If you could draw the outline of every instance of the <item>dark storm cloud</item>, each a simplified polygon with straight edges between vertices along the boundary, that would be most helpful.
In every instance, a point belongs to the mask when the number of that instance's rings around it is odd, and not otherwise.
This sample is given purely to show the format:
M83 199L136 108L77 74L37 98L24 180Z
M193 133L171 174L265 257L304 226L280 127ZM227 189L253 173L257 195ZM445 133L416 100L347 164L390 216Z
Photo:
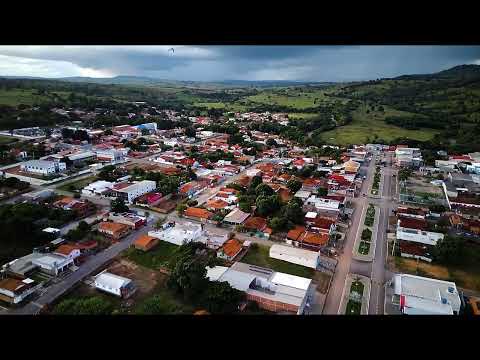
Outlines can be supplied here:
M480 47L476 46L178 46L168 46L0 46L0 75L14 75L58 77L63 76L106 76L125 75L148 76L169 79L211 81L229 79L260 80L346 81L363 80L417 73L431 73L464 63L480 63ZM175 49L174 53L167 51L171 47Z

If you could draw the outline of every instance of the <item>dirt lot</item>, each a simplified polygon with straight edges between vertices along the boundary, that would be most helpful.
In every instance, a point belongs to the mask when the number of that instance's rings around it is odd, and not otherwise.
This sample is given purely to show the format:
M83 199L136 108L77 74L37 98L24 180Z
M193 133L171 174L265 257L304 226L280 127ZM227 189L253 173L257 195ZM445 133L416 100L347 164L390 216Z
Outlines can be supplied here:
M177 204L178 201L169 200L165 200L158 203L155 207L151 207L152 210L162 213L168 213L172 211L176 208Z
M332 276L331 275L324 272L316 271L313 280L317 285L317 289L320 293L325 294L327 293L330 280Z
M478 274L470 273L457 269L439 265L436 265L420 261L418 263L418 271L417 268L417 260L409 259L399 257L395 257L394 272L403 272L420 276L430 277L442 280L452 281L462 288L480 291L480 278Z

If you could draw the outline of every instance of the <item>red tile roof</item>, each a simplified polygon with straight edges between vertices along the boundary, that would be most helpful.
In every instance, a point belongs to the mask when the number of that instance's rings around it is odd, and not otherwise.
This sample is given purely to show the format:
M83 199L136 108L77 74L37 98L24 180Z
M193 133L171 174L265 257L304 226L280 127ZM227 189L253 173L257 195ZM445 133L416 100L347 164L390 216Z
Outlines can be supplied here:
M227 241L226 241L222 247L223 252L229 257L233 257L235 256L241 251L242 247L241 243L237 240L235 239L231 239Z
M424 220L412 218L404 217L399 217L401 227L414 229L426 231L428 229L428 225L426 221Z
M250 217L245 221L244 226L245 228L257 230L262 232L263 231L267 228L267 220L261 217Z
M287 233L287 238L295 241L299 239L299 237L305 232L305 228L306 227L297 225Z
M190 207L186 209L184 213L185 216L194 217L205 219L210 219L214 214L209 211L206 210L201 208Z

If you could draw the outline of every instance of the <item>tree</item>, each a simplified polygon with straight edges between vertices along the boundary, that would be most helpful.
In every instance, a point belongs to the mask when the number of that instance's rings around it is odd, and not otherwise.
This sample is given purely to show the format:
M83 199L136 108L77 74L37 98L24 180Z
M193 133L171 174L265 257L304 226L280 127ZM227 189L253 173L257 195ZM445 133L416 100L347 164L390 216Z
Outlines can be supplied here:
M263 181L262 177L257 175L252 178L249 188L249 192L254 193L257 186L263 182Z
M111 210L116 213L128 212L129 210L128 206L126 205L124 200L121 198L117 198L111 201Z
M264 183L260 183L255 189L255 193L257 197L260 196L270 196L274 194L274 192L272 188L268 185Z
M292 179L287 182L287 186L291 192L291 193L295 193L301 189L302 185L303 184L299 181L294 179Z
M149 315L172 314L181 313L181 309L173 302L169 300L163 296L155 295L145 300L136 310L136 314Z
M319 197L320 196L327 196L328 194L328 189L326 188L320 187L322 188L319 188L317 193Z
M107 129L104 131L104 135L107 136L113 135L113 133L111 129Z
M298 203L290 201L284 208L284 217L289 220L296 224L301 224L304 222L304 218L305 214L302 209L302 207L298 205Z
M185 203L181 203L176 206L176 210L179 216L182 216L184 212L187 208L187 205Z
M251 211L251 204L248 202L239 202L239 206L240 210L246 213L250 213Z
M54 308L54 313L60 315L110 315L113 310L113 305L107 300L103 298L98 296L88 298L72 299L68 299L61 302Z
M240 302L245 299L245 294L238 290L231 287L228 282L216 282L209 282L207 288L205 292L204 299L206 305L209 311L214 314L230 314L234 313L238 311L238 307Z
M287 219L284 217L273 217L268 223L269 227L275 232L281 231L285 229L288 223Z
M434 260L446 264L456 264L462 261L464 257L465 247L466 243L466 239L462 237L446 236L443 240L438 241L437 245L433 248L432 253Z
M257 208L256 210L259 215L264 217L270 215L280 208L280 202L277 194L274 195L268 196L261 196L257 198L256 203Z
M172 289L178 293L183 294L186 299L196 299L208 285L208 281L206 278L206 261L196 256L195 252L192 247L187 249L180 249L180 252L185 251L173 262L171 274L167 282L168 287ZM183 246L188 246L188 244Z
M271 138L268 138L266 141L266 145L270 147L277 147L278 145L275 139Z
M90 225L84 221L80 221L78 225L78 229L83 232L88 232L90 229Z
M189 137L193 137L193 139L196 135L196 130L192 127L191 126L186 128L185 129L185 136Z

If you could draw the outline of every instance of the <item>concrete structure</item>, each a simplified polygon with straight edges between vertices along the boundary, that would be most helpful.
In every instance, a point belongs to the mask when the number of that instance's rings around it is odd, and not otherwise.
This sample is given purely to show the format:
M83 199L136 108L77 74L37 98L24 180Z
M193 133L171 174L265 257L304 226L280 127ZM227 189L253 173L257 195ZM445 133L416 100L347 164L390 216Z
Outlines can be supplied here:
M82 194L88 196L101 196L105 194L109 191L110 191L114 184L114 183L106 181L100 180L99 180L88 185L82 189Z
M25 162L20 165L20 169L25 172L40 175L46 176L61 172L66 170L66 164L63 162L50 161L42 160L31 160L26 162Z
M423 165L423 161L420 148L397 147L395 151L395 164L400 167L412 167L417 168Z
M339 212L341 207L341 203L339 201L323 197L318 197L315 195L313 195L306 199L305 204L314 206L316 209L326 211L335 212Z
M151 231L148 232L148 236L154 237L159 239L179 246L185 243L196 241L200 241L204 234L203 225L189 222L187 223L179 224L175 223L174 226L164 226L163 230Z
M406 274L396 274L393 279L394 293L392 303L399 306L399 308L403 314L412 315L448 315L459 314L461 302L455 283Z
M96 289L115 295L122 298L127 298L135 292L135 288L133 283L131 279L130 279L106 272L102 272L96 276L94 282Z
M38 284L33 280L29 278L21 279L13 277L5 277L0 280L0 299L8 303L15 304L20 304L23 300L34 292L39 288L40 284Z
M293 247L277 244L275 244L270 247L269 255L272 258L285 261L295 264L315 269L319 266L319 252L311 251Z
M303 314L305 308L310 306L310 300L314 294L315 288L311 279L305 278L283 273L275 272L273 270L237 262L229 268L223 267L207 268L207 278L211 281L227 281L232 287L237 289L246 293L247 299L255 302L263 309L274 312L296 314Z
M56 276L61 273L65 271L75 263L72 258L56 254L43 254L42 256L32 260L32 264L37 266L41 271L47 273L47 274Z
M123 198L126 202L131 203L137 198L147 193L154 191L156 188L156 182L149 180L142 180L144 181L137 182L130 185L117 190L114 190L117 196L118 197Z

